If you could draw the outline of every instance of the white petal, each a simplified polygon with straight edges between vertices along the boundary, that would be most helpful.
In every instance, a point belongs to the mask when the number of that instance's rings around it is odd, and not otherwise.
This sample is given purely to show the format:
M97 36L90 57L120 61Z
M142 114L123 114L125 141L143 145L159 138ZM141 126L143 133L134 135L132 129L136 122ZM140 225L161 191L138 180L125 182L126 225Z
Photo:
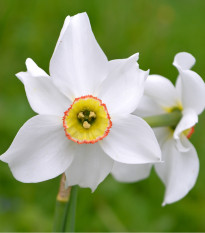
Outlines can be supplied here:
M173 107L177 105L178 99L177 93L175 88L171 81L166 78L159 75L149 75L147 79L145 85L145 95L149 96L151 98L161 106L164 107Z
M162 146L167 139L173 136L173 130L168 127L157 127L159 128L154 128L153 130L160 146L161 148Z
M59 175L65 171L68 167L72 161L73 157L73 142L67 139L64 131L62 125L62 120L60 117L43 115L39 115L32 118L25 123L19 131L15 138L10 147L0 158L3 161L8 163L15 178L20 181L26 183L39 182L53 178Z
M182 111L183 115L183 116L177 126L174 132L174 137L175 139L179 139L180 136L183 131L192 127L198 122L198 117L195 111L191 109L186 109Z
M132 113L138 116L143 117L155 115L161 114L165 113L165 111L158 103L154 101L154 99L149 97L145 95L143 95L139 104L137 107L137 109Z
M195 125L198 121L198 117L194 110L190 109L186 109L184 110L183 111L183 116L175 129L174 134L174 138L176 141L176 145L178 150L182 152L185 152L189 150L189 147L186 147L186 146L183 141L181 135L182 135L184 130L189 129Z
M26 60L26 64L27 70L33 77L38 77L40 76L45 77L49 77L47 73L42 69L36 65L36 64L31 58L27 58ZM21 79L21 78L19 79L23 82Z
M51 78L30 59L26 59L26 64L28 71L26 72L21 72L15 75L22 81L23 85L24 84L27 97L30 104L32 108L36 113L41 114L56 115L63 116L64 113L71 103L69 99L61 93L53 83Z
M69 16L67 16L64 22L63 28L61 30L60 35L56 44L56 45L53 55L54 57L55 52L57 49L59 45L62 41L63 36L66 31L68 26L70 22L71 17Z
M183 70L179 69L180 77L179 77L181 80L181 98L182 104L184 109L187 109L191 108L196 111L197 114L199 114L204 110L205 106L205 86L204 82L200 76L196 73L190 70Z
M102 84L96 94L106 105L110 114L115 115L121 113L127 114L133 112L136 108L143 94L144 88L144 83L149 71L143 71L139 69L137 62L138 58L138 53L126 59L113 61L110 62L110 72L107 77Z
M60 37L60 41L58 41L55 51L51 59L50 64L50 73L53 78L54 76L54 81L69 98L73 99L73 98L88 94L93 94L94 89L100 84L107 74L108 63L107 59L105 55L99 46L93 34L88 17L86 13L82 13L76 15L72 17L66 22L66 26L63 27Z
M150 164L142 164L138 165L132 164L125 164L117 162L114 162L114 165L112 170L112 174L116 180L120 181L121 182L136 182L140 180L144 179L148 177L150 173L152 165Z
M198 175L199 167L199 162L196 151L192 144L185 138L188 145L189 143L190 150L186 152L179 152L176 147L173 139L168 140L164 145L162 149L162 158L165 163L157 164L155 166L157 173L165 185L166 186L166 190L163 205L172 203L177 201L181 199L191 190L195 183Z
M113 122L113 125L108 136L103 139L100 144L105 152L112 158L116 161L123 163L130 164L139 164L159 162L161 157L161 151L159 147L158 143L153 132L151 128L145 121L138 117L133 115L128 115L127 117L119 119Z
M71 165L66 171L66 182L68 186L76 185L76 184L82 187L88 187L92 189L93 192L97 187L105 178L111 171L113 166L113 160L103 152L98 143L94 143L96 144L85 144L77 145L76 151L74 157L74 159Z
M188 152L190 149L190 147L187 147L187 146L182 139L182 135L179 139L175 139L175 141L176 147L179 152Z
M179 76L179 81L177 81L177 89L180 94L181 94L181 98L182 104L184 109L191 108L195 110L197 114L199 114L204 110L205 106L205 85L203 79L196 73L190 70L189 69L194 65L195 61L195 59L191 54L187 53L180 53L175 56L175 58L173 64L178 70L180 75Z
M180 101L182 104L182 91L181 80L180 76L178 76L175 84L176 90Z
M190 54L186 52L181 52L177 54L176 55L174 59L173 65L177 67L181 67L179 68L186 70L191 69L191 68L195 63L195 58Z

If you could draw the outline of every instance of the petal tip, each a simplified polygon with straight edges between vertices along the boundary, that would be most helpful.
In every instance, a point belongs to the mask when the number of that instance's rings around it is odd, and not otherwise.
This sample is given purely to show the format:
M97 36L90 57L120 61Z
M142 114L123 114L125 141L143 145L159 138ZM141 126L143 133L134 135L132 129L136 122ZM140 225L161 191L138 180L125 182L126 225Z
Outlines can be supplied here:
M32 59L31 58L27 58L25 63L27 68L34 63Z
M174 58L173 65L178 69L183 70L187 70L191 69L191 67L195 64L196 60L192 54L185 52L181 52L177 54L176 54Z
M162 204L162 207L166 207L164 206L168 204L164 201Z
M0 161L7 163L8 163L8 162L5 155L4 154L0 156Z
M35 62L30 58L27 58L25 63L27 68L27 72L28 71L32 73L37 70L39 69Z
M158 158L158 160L154 163L159 164L164 164L164 162L166 161L162 160L162 158Z
M67 17L66 15L65 22L68 20L70 20L71 16L69 14Z
M147 70L143 72L145 72L145 79L147 79L149 75L150 71L150 69Z
M128 58L128 61L132 61L137 62L139 58L139 53L136 53L132 55Z
M88 19L89 20L88 14L86 12L83 12L79 13L71 17L73 19L83 18L84 17Z
M90 186L91 192L91 193L95 193L93 192L95 191L97 187L93 187L91 188Z
M17 77L21 82L23 78L23 74L26 72L19 72L14 75Z
M139 53L140 52L136 53L133 55L134 59L136 59L136 63L138 61L139 57Z

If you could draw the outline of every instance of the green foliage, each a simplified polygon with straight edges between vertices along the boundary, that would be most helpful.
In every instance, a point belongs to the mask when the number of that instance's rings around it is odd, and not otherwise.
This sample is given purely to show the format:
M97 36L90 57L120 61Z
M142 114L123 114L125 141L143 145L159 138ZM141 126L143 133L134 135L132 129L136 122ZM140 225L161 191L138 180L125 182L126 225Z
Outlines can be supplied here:
M176 69L171 65L175 54L182 51L191 52L196 58L197 62L194 70L204 77L205 45L204 15L205 0L131 0L127 1L123 0L62 0L58 1L52 0L0 0L0 148L0 155L8 148L18 130L28 118L34 115L27 101L23 86L15 77L15 73L26 70L24 63L27 57L31 57L38 65L48 72L49 62L63 22L66 16L86 11L89 16L94 33L99 43L109 59L125 58L136 52L140 52L140 58L139 62L142 69L150 69L151 74L158 73L169 78L174 82L177 75ZM76 225L77 231L205 231L204 213L205 209L205 185L204 181L205 171L205 145L204 141L205 121L205 113L199 117L199 123L191 140L197 149L200 160L201 170L196 184L192 191L182 200L169 206L161 207L164 190L163 185L153 170L149 179L133 184L119 184L110 176L103 182L93 194L87 189L79 189ZM15 180L6 164L0 162L0 231L51 231L54 216L55 200L58 188L59 178L36 184L24 184Z

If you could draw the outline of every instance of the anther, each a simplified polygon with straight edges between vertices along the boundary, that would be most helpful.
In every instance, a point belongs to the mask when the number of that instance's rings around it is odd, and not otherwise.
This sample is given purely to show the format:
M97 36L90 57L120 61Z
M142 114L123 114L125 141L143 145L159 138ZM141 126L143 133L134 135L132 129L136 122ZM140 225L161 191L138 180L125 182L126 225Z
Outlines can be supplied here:
M78 117L80 119L84 119L85 116L84 116L83 112L79 112Z
M89 118L96 118L96 116L95 112L93 112L91 111L89 115Z
M83 122L83 126L85 129L89 129L91 125L86 121Z

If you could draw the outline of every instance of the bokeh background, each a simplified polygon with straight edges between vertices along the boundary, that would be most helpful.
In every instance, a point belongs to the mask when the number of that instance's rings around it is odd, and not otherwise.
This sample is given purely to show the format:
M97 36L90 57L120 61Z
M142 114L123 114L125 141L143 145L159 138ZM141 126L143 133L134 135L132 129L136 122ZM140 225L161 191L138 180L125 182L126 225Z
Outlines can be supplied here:
M31 109L28 103L23 86L15 76L17 72L26 70L25 65L26 58L31 57L41 67L48 72L49 61L51 56L65 17L86 11L89 16L94 34L109 60L119 58L125 58L136 52L140 52L139 64L142 69L150 69L152 74L157 73L167 77L175 83L177 73L176 69L171 65L175 54L182 51L190 52L195 56L197 61L194 70L205 78L205 0L86 0L0 0L0 155L8 148L17 132L24 122L35 114ZM161 207L165 188L153 170L149 179L133 184L126 184L118 183L110 176L101 184L93 194L89 189L80 189L78 198L76 231L197 231L205 231L205 184L204 180L205 174L205 114L201 114L195 132L191 139L197 150L200 160L200 172L196 185L184 199L174 204ZM51 231L54 214L56 196L60 177L49 181L35 184L23 184L14 179L7 165L0 161L0 231Z

